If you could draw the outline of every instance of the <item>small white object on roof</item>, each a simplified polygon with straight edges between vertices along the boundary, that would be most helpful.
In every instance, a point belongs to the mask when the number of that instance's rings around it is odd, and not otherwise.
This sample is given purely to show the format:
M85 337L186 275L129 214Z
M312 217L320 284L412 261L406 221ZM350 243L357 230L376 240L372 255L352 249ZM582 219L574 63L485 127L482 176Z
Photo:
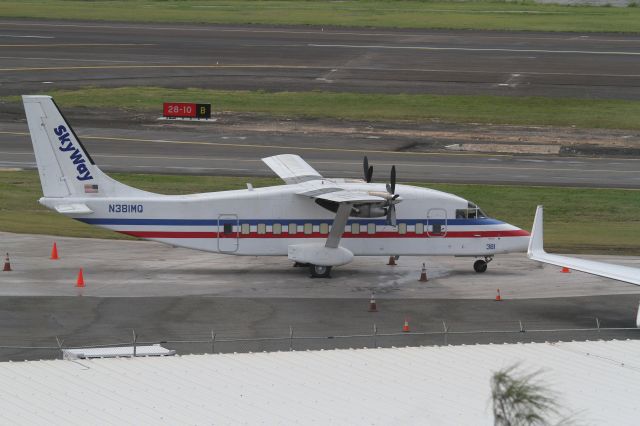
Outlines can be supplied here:
M75 348L63 349L63 355L65 359L80 359L103 358L130 357L134 356L134 346L120 346L116 347L83 348L73 349ZM158 344L153 345L141 346L136 346L135 351L135 356L139 357L152 356L174 356L176 351L165 348Z

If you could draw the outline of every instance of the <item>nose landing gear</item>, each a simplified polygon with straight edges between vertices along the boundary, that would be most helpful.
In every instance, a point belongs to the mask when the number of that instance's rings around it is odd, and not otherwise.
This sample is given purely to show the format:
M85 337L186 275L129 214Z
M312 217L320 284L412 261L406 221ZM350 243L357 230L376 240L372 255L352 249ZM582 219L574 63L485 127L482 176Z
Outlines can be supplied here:
M486 271L487 269L488 263L492 261L494 259L491 257L485 257L485 259L483 260L477 260L475 261L473 267L476 273L482 273Z

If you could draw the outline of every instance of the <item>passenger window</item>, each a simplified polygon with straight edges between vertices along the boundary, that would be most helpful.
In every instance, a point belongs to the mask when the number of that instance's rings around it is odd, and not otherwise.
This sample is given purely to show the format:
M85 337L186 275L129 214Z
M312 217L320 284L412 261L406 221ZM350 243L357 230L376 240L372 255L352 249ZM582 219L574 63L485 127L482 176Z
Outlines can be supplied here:
M223 234L232 234L233 232L233 225L231 224L224 224L223 227Z
M375 234L376 230L376 224L374 223L369 223L367 226L367 230L368 234Z
M282 225L279 223L274 223L272 227L272 232L277 235L281 234L282 230Z
M422 223L416 223L415 228L415 233L418 234L423 234L424 232L424 224Z
M443 233L442 232L442 225L440 224L434 224L432 227L433 230L432 233L437 234Z
M360 232L360 224L358 223L352 223L351 226L351 233L354 234L359 234Z
M321 223L319 229L321 234L328 234L329 232L329 225L326 223Z
M291 235L295 235L297 230L297 225L294 223L290 223L288 226L288 234Z
M305 223L307 224L304 224L304 233L308 235L313 233L313 225L309 223Z
M266 225L264 224L258 224L257 226L257 230L258 234L265 234L266 232Z
M407 230L407 226L406 223L399 223L398 226L398 230L399 234L406 234Z
M249 234L250 232L250 225L247 223L243 223L241 226L241 233L245 235Z

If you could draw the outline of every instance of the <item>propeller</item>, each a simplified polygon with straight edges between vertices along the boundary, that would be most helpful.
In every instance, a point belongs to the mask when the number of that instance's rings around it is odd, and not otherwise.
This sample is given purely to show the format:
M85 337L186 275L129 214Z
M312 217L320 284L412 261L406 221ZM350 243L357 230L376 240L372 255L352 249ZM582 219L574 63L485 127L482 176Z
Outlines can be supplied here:
M363 165L364 176L364 180L368 183L370 183L372 179L373 171L373 166L369 166L368 160L367 156L364 156Z
M385 199L386 201L383 207L386 213L386 221L387 225L397 226L395 204L399 203L402 199L399 199L400 195L395 193L396 185L396 170L395 165L391 167L390 178L390 182L386 184L386 192L377 192L371 191L369 194L378 196ZM369 166L368 158L364 155L363 166L365 182L370 183L372 179L373 170L373 166Z
M395 205L400 201L395 201L399 198L399 194L395 194L396 182L396 169L394 164L391 169L390 179L390 183L387 183L386 186L387 192L392 196L388 199L387 206L387 215L386 222L388 225L397 226L396 217Z

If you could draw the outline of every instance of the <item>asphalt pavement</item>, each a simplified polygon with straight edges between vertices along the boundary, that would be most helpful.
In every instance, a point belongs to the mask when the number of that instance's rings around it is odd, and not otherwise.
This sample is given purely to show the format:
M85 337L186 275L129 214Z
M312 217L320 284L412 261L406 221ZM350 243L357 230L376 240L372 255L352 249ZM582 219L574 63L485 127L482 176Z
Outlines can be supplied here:
M635 35L558 33L357 29L337 28L240 26L4 20L0 24L0 89L3 95L33 93L52 88L73 88L89 85L105 87L130 86L195 87L224 89L307 90L402 93L477 94L594 98L640 99L640 37Z

